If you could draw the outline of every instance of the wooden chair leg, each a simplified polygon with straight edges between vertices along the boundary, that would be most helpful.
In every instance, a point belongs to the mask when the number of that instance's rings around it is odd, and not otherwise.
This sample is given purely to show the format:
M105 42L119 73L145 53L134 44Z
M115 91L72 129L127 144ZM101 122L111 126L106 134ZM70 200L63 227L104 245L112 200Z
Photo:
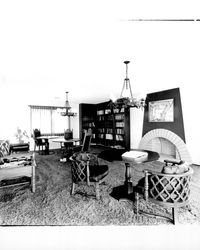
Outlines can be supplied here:
M139 207L139 195L136 191L135 196L136 210L136 219L138 219Z
M99 184L99 182L96 182L95 186L96 188L96 199L99 200L100 198Z
M70 194L73 195L75 190L75 183L73 182L72 181L71 190Z
M172 220L174 225L178 224L178 208L177 207L173 207L172 210Z
M190 213L191 211L192 213L192 209L190 204L187 204L186 207Z
M31 184L32 192L35 193L35 166L32 166L32 171Z

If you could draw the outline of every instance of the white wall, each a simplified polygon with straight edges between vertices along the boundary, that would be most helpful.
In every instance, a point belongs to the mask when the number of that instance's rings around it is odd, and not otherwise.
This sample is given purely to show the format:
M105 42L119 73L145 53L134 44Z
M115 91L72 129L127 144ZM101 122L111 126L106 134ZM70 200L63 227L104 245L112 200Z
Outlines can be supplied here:
M131 145L131 149L138 148L140 140L141 140L142 136L143 122L144 114L144 110L140 109L132 108L130 110L130 132L131 140L130 141Z
M186 143L187 146L192 159L192 162L200 165L200 156L199 149L200 135L199 126L200 122L200 118L198 114L199 100L198 91L199 93L198 87L192 86L192 84L190 89L189 85L191 84L188 84L188 88L182 89L181 90L182 105L183 111L183 115L185 131Z

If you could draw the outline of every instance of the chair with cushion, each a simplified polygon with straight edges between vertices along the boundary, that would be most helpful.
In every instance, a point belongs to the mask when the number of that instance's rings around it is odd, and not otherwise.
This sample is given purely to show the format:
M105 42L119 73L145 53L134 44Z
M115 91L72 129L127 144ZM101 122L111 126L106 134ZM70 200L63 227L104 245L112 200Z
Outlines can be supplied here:
M71 191L71 195L75 194L74 193L76 184L87 184L89 187L91 183L95 183L96 199L98 200L100 199L99 186L99 185L104 179L108 174L108 166L106 165L99 165L97 156L96 155L83 152L78 152L73 154L70 158L71 164L72 184Z
M83 143L82 145L73 145L73 142L64 142L64 146L63 147L61 146L62 153L65 159L66 157L67 159L68 160L74 153L81 152L89 152L90 146L92 135L92 133L90 129L88 131L86 130L85 129Z
M189 205L190 189L190 183L193 172L193 170L190 165L182 161L178 162L174 161L165 160L165 165L163 168L162 172L154 171L144 170L145 177L141 179L138 183L134 188L136 205L136 212L138 217L139 209L139 196L142 195L146 202L152 202L168 209L172 209L172 218L170 218L174 225L177 221L178 217L178 208ZM155 216L158 214L152 214ZM161 217L166 217L165 215Z
M34 129L33 132L33 136L35 144L34 145L34 151L36 151L36 147L38 147L39 151L40 154L41 150L42 148L42 152L45 150L46 146L46 142L39 138L37 138L41 136L41 133L39 129Z
M92 136L92 130L90 129L87 130L89 131L85 130L84 135L83 144L78 146L74 146L73 149L72 147L73 153L80 152L89 152L91 142Z

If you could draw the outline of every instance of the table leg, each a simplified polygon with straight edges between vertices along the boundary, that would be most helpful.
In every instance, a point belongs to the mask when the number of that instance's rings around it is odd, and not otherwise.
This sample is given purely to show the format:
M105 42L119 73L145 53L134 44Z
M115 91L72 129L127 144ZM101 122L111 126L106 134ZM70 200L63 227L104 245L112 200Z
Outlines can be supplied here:
M125 181L124 183L126 192L128 193L126 194L129 194L133 192L133 188L131 178L131 170L130 163L125 163L126 170L125 171Z
M48 139L45 139L45 154L48 155L49 153L49 143Z
M35 161L32 166L32 173L31 180L32 192L35 193Z
M134 199L133 194L133 188L131 178L131 167L129 163L125 163L125 178L124 185L118 186L119 187L114 187L111 194L112 197L122 201L132 200Z
M65 143L65 156L68 162L70 160L68 159L72 156L73 152L73 142L69 142L71 143Z

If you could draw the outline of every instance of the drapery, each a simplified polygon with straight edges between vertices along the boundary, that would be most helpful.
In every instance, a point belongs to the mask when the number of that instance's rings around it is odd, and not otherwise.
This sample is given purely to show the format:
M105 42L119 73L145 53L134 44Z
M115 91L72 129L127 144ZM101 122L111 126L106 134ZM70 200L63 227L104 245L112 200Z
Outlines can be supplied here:
M61 115L57 108L52 106L30 106L30 124L31 134L33 131L33 129L40 129L41 133L43 134L47 134L64 133L64 130L67 129L67 118L62 116Z

